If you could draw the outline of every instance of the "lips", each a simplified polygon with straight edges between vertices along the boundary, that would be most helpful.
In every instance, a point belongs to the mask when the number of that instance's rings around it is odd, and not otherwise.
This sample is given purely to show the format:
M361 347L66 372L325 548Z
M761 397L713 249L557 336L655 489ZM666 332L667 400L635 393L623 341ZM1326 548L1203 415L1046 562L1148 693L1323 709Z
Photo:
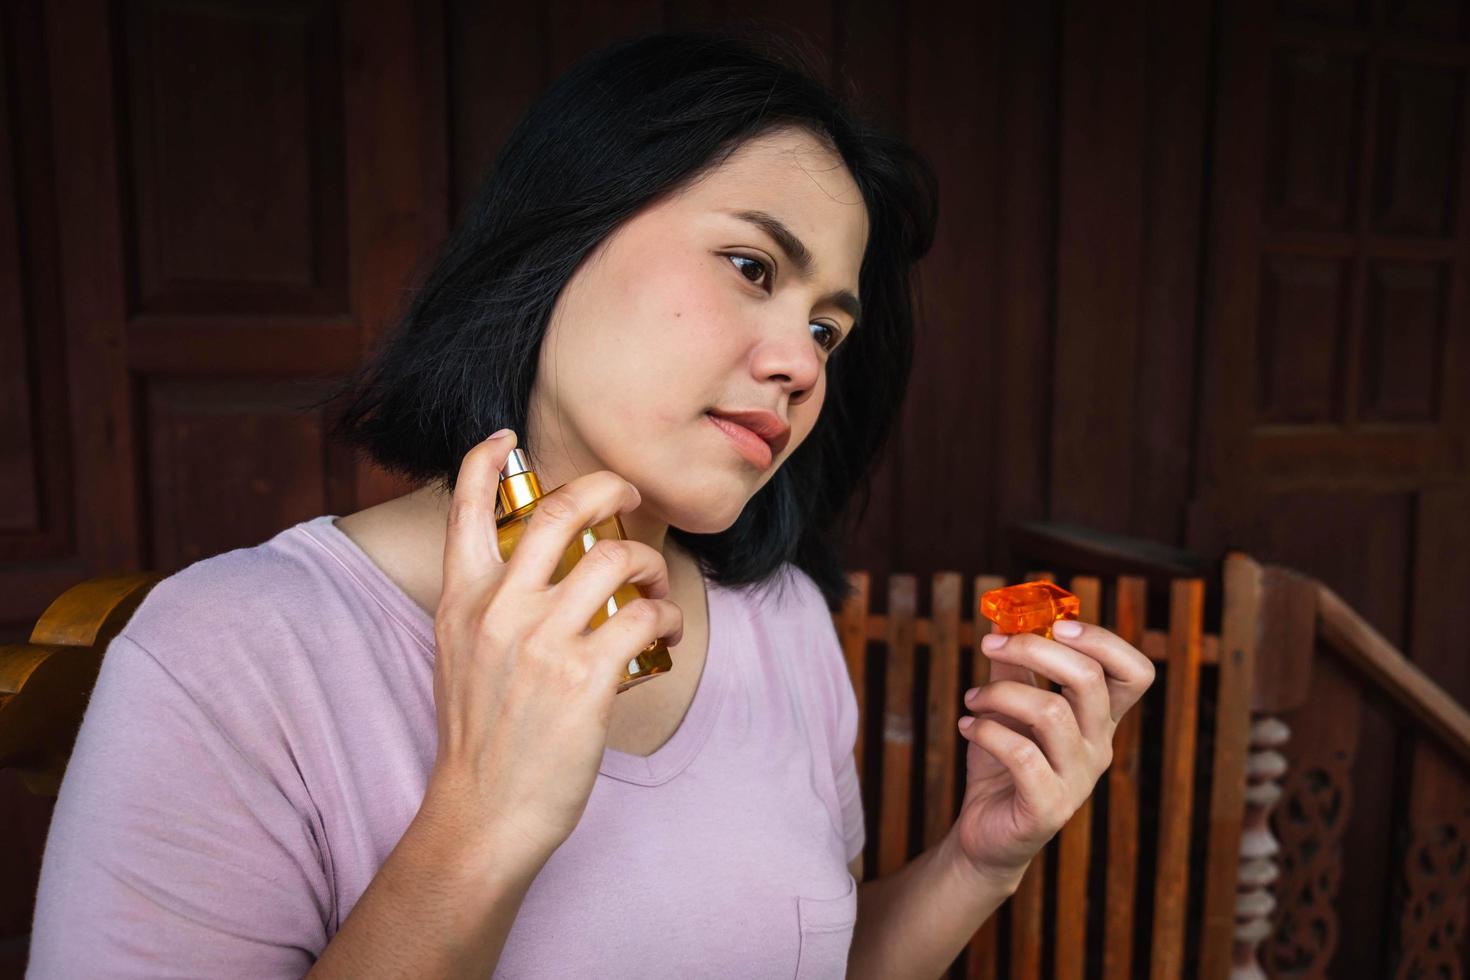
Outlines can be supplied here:
M758 469L764 470L770 467L774 459L774 453L769 443L753 431L726 418L710 413L706 413L712 425L721 431L736 451L748 462Z
M789 440L790 426L771 410L759 409L726 410L717 408L709 410L708 414L722 420L730 422L751 432L767 444L773 456L778 455L786 446Z

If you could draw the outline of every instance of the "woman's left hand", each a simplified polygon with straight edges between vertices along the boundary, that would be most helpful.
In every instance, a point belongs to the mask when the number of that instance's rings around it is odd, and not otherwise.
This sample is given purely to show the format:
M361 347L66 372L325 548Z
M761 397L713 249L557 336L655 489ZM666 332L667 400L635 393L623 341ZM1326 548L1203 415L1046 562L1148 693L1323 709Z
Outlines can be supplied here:
M960 731L967 740L967 781L959 816L952 832L959 856L985 877L1014 884L1019 881L1031 859L1063 827L1092 792L1097 781L1112 761L1112 739L1119 721L1153 683L1156 671L1150 660L1136 648L1100 626L1065 619L1053 625L1054 640L1030 633L1006 635L994 627L981 644L991 663L991 679L965 705L974 715L960 719ZM1054 682L1061 690L1048 692L1034 686L1036 673ZM1063 635L1072 626L1080 628L1075 636Z

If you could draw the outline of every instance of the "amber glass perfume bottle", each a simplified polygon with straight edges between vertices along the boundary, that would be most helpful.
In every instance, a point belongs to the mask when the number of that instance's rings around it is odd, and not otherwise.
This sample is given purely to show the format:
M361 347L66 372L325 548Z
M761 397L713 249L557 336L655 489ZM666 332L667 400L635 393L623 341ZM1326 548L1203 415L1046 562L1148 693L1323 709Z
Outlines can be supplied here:
M544 496L538 479L524 450L517 448L512 451L500 474L498 495L502 516L497 519L498 545L502 560L509 560L540 498ZM559 582L592 547L600 539L626 539L619 517L615 514L609 518L582 530L563 555L551 579L553 583ZM617 694L672 668L671 654L662 638L655 640L629 661L624 675L617 687ZM623 605L644 595L635 583L624 583L589 621L588 629L596 629Z

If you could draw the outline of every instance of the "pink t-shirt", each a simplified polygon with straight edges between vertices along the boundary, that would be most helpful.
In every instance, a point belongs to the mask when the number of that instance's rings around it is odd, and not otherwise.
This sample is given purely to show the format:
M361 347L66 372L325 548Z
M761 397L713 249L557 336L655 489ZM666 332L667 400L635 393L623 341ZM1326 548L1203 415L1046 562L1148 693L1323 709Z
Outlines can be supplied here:
M337 931L415 815L436 753L433 620L386 577L326 515L301 523L258 545L200 561L157 585L106 653L56 804L42 867L27 977L300 977ZM857 704L829 611L811 578L787 564L788 574L765 588L726 588L707 581L710 626L707 662L687 714L669 741L647 758L606 749L584 817L532 883L493 974L497 977L841 977L856 916L856 884L846 865L863 849L865 831L854 762Z

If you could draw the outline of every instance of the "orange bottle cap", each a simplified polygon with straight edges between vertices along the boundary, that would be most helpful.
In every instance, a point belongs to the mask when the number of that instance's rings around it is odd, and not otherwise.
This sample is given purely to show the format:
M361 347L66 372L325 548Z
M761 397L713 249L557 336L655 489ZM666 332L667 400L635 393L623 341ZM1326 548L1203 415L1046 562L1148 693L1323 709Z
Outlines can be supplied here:
M1052 624L1061 619L1076 619L1080 613L1080 601L1077 596L1049 582L1039 581L1018 584L988 591L981 596L980 605L981 614L998 625L1001 631L1010 634L1025 632L1033 632L1050 638Z

